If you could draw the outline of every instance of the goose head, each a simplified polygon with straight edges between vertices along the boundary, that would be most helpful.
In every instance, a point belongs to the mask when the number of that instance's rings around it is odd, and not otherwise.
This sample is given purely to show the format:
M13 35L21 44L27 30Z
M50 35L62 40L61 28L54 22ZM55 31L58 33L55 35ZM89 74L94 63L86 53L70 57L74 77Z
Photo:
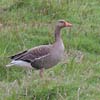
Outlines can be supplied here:
M56 25L56 27L61 28L59 29L66 27L72 27L72 24L68 22L67 22L64 20L59 20Z

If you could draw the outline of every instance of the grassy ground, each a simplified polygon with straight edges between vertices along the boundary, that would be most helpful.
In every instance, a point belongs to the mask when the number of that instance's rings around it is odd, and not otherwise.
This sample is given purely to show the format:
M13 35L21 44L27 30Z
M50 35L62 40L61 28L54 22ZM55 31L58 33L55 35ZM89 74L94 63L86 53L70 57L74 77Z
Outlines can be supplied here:
M100 32L100 0L1 0L0 3L0 100L99 100L100 98ZM50 43L54 40L53 35L55 22L60 19L64 19L74 24L70 31L70 29L62 29L62 35L66 49L65 58L63 62L55 67L45 71L43 79L39 78L38 71L32 70L29 74L29 70L27 73L27 69L23 69L18 67L13 67L8 69L4 67L9 61L8 56L16 53L23 50L42 44L46 44Z

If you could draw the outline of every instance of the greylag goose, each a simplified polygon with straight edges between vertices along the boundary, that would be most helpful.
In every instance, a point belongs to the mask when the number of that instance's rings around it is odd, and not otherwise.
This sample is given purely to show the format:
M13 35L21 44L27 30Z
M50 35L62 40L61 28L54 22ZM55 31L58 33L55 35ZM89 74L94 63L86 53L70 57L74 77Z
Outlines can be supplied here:
M32 68L34 67L36 69L40 69L40 76L42 76L43 71L44 67L46 69L50 68L54 66L62 59L64 52L64 45L61 37L60 30L65 27L70 27L73 25L63 20L59 20L56 25L54 34L55 36L55 42L53 44L49 45L42 45L32 48L28 50L26 50L22 52L12 56L10 56L11 61L12 60L10 64L6 65L6 67L9 67L14 65L17 66Z

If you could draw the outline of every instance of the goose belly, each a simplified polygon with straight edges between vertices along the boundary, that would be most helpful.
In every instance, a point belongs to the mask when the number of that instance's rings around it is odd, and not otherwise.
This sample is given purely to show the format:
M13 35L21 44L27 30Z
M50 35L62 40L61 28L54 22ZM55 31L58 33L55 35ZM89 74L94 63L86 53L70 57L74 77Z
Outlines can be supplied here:
M60 54L58 57L55 53L54 56L52 53L51 55L45 58L46 59L37 60L31 63L32 66L37 69L45 68L46 69L50 68L58 64L61 60L63 56L63 54Z

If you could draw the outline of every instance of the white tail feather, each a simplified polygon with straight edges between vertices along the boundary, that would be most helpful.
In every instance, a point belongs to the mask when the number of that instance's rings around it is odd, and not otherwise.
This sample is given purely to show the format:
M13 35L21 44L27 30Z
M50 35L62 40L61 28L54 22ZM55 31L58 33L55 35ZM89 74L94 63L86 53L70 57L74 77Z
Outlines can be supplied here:
M7 65L6 66L6 67L10 67L14 65L15 64L11 64L11 63Z
M10 67L14 65L17 66L23 67L32 68L31 64L27 62L19 60L13 60L10 64L6 65L6 67Z

